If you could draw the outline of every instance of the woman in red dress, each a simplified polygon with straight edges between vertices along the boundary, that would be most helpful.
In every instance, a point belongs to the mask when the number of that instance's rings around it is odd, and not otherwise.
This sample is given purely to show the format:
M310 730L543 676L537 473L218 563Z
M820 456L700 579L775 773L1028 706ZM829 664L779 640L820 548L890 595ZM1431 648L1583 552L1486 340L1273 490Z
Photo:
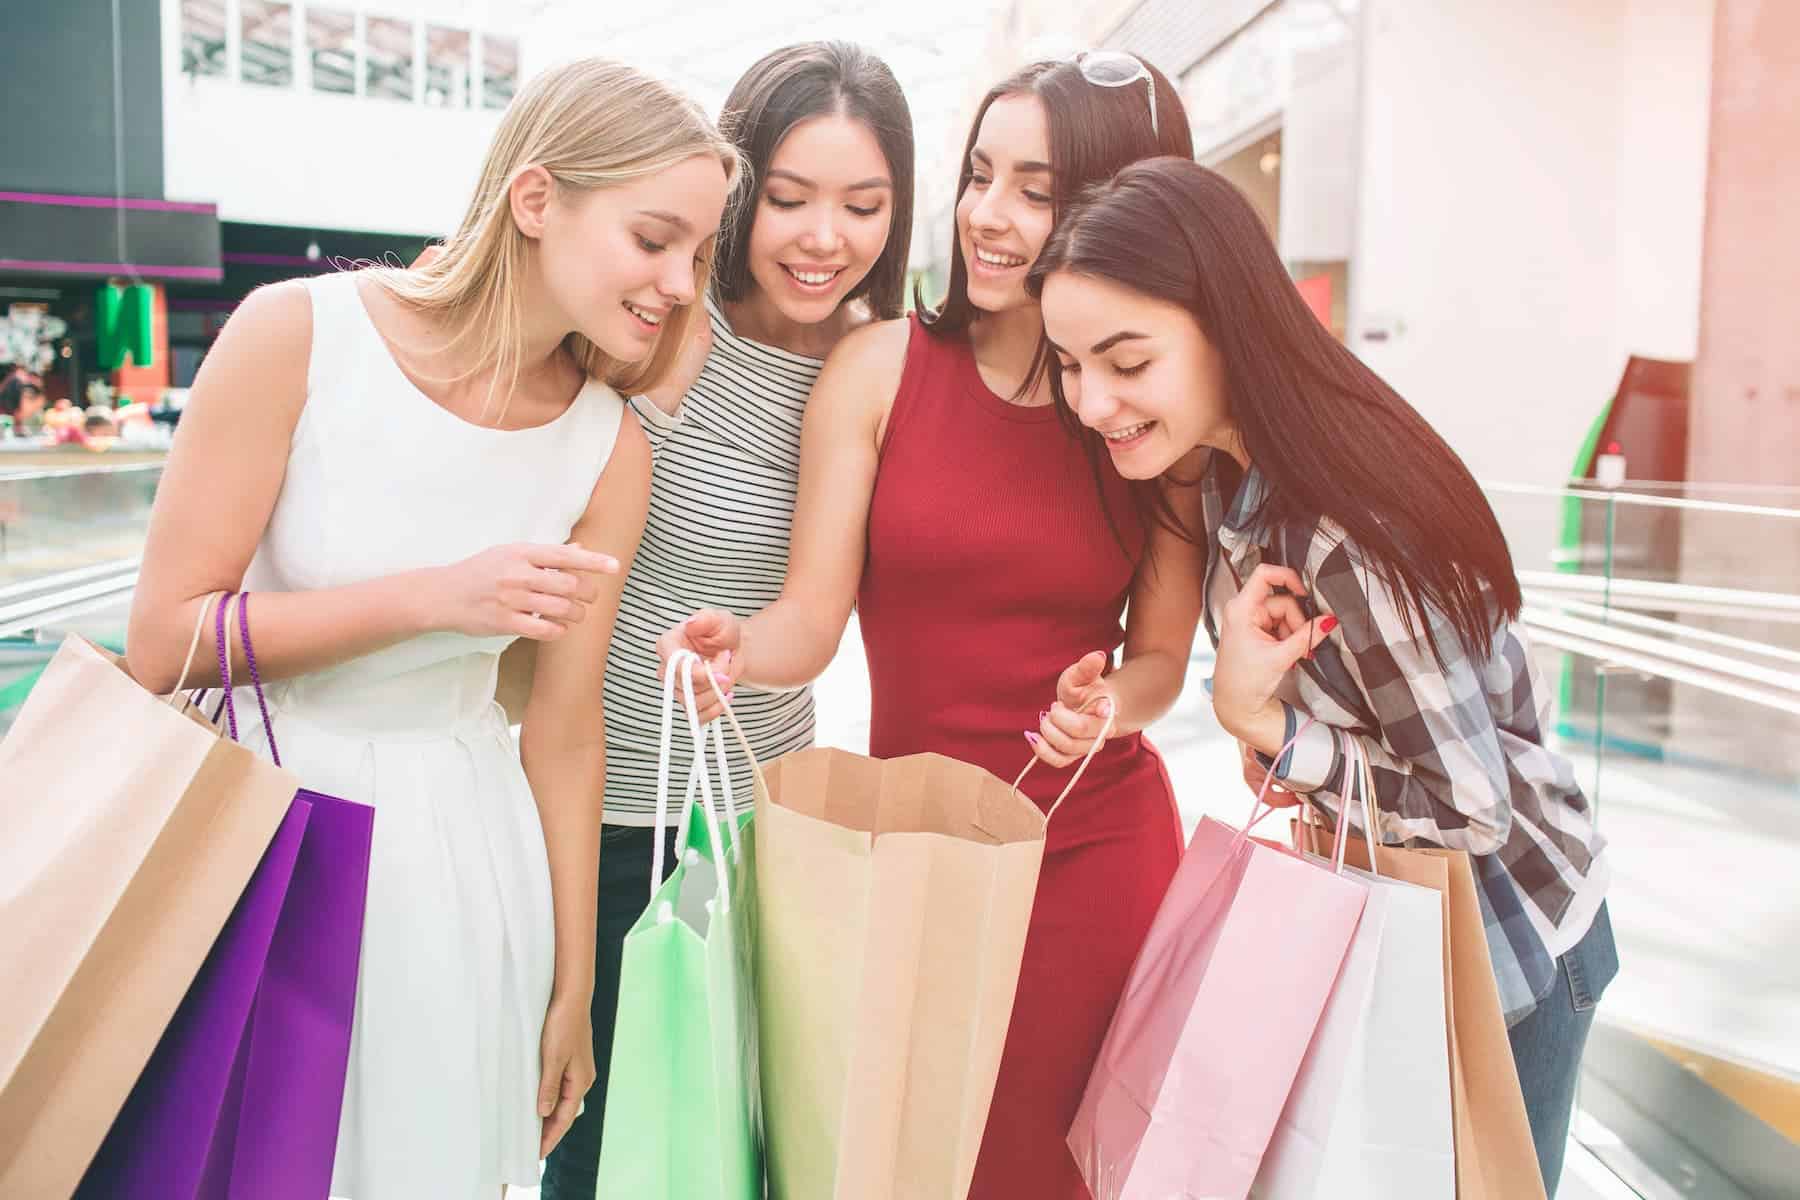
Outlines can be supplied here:
M1139 158L1191 151L1186 115L1168 80L1127 55L1104 53L1029 68L990 91L979 110L961 171L949 296L935 312L868 326L842 340L818 378L804 419L800 486L788 573L780 600L746 622L714 609L695 614L660 641L664 656L685 644L734 681L777 688L813 680L833 657L853 604L858 605L872 683L871 753L882 758L935 750L1011 779L1033 752L1047 765L1026 778L1025 793L1047 809L1110 715L1113 732L1051 824L1010 1029L971 1194L982 1200L1081 1200L1088 1195L1064 1141L1130 967L1180 856L1181 836L1172 790L1158 753L1139 733L1178 697L1200 607L1198 550L1138 513L1122 480L1059 419L1049 390L1040 310L1024 289L1027 272L1073 193Z

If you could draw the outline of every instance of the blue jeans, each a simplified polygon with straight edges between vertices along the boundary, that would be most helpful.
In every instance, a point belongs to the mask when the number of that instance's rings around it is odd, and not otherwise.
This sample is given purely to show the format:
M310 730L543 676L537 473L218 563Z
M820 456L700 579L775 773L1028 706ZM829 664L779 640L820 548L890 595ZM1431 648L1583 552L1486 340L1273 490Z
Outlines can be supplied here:
M1547 1195L1554 1200L1562 1169L1583 1052L1601 993L1617 973L1619 964L1607 908L1603 902L1582 940L1558 960L1558 975L1551 991L1532 1012L1510 1029L1509 1034Z
M597 1081L584 1097L584 1109L549 1157L541 1186L540 1200L595 1200L597 1170L618 996L623 940L646 908L655 832L647 827L604 826L602 835L598 887L595 981L591 1013ZM673 870L675 829L666 832L664 878Z

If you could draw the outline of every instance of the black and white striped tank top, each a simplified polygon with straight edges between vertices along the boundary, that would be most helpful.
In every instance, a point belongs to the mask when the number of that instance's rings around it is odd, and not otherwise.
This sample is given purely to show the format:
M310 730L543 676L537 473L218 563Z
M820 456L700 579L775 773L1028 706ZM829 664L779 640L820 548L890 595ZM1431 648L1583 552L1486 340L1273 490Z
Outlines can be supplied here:
M673 419L640 396L633 401L654 453L653 483L645 531L620 604L605 677L606 762L605 821L609 824L653 824L661 699L654 640L699 607L719 607L747 618L777 600L785 577L798 480L801 426L805 405L823 361L738 337L709 297L713 346L704 367ZM742 685L733 696L734 707L760 762L812 744L815 725L811 687L774 693ZM677 720L671 804L678 808L686 784L689 740L683 721ZM734 788L741 806L752 796L749 764L733 761Z

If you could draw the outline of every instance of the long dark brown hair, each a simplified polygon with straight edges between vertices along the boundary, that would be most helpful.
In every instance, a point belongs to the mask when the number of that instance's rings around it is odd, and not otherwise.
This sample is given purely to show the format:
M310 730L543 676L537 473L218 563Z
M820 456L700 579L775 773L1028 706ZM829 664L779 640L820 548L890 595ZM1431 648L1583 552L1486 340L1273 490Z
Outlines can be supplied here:
M994 102L1007 96L1032 95L1042 104L1046 117L1052 175L1052 213L1057 221L1081 188L1101 181L1135 160L1164 155L1191 155L1193 137L1179 93L1158 69L1145 63L1155 85L1157 132L1152 132L1148 88L1140 81L1114 88L1088 83L1075 61L1045 61L1029 65L989 90L978 106L965 145L956 192L958 203L973 179L972 155L984 118ZM968 272L961 247L960 230L953 229L948 292L936 309L928 309L921 295L914 294L924 327L938 336L963 336L980 313L967 297ZM1047 340L1043 339L1017 396L1027 395L1048 370L1052 357Z
M788 46L771 52L748 69L733 88L723 107L719 129L736 145L751 176L744 201L732 210L718 239L713 292L722 301L740 301L752 287L748 252L753 225L762 208L762 189L773 154L795 125L817 116L840 114L865 124L872 133L887 164L892 184L890 229L884 248L873 266L844 299L865 298L876 319L892 319L902 315L910 243L913 230L914 138L910 109L898 82L885 62L856 44L842 41L815 41Z
M1491 508L1462 460L1410 405L1325 329L1295 288L1266 230L1246 199L1223 177L1184 157L1139 162L1083 194L1058 227L1031 270L1028 287L1039 297L1046 276L1060 271L1100 279L1188 309L1221 359L1228 411L1250 460L1270 486L1252 521L1274 524L1329 518L1345 531L1365 562L1399 602L1413 634L1422 630L1441 664L1444 658L1430 621L1430 608L1445 614L1462 645L1476 659L1487 658L1498 621L1516 618L1522 600L1509 549ZM1172 520L1163 480L1151 482L1164 523ZM1050 380L1059 408L1069 411L1058 374Z

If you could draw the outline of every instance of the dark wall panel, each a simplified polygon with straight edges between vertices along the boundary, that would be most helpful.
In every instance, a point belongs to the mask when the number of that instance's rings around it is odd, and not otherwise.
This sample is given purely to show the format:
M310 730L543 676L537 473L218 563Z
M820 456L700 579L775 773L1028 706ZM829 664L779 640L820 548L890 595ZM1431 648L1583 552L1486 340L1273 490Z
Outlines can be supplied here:
M113 5L112 0L0 0L0 171L0 190L111 196L115 188ZM161 6L156 0L119 0L124 196L159 199L163 194Z

